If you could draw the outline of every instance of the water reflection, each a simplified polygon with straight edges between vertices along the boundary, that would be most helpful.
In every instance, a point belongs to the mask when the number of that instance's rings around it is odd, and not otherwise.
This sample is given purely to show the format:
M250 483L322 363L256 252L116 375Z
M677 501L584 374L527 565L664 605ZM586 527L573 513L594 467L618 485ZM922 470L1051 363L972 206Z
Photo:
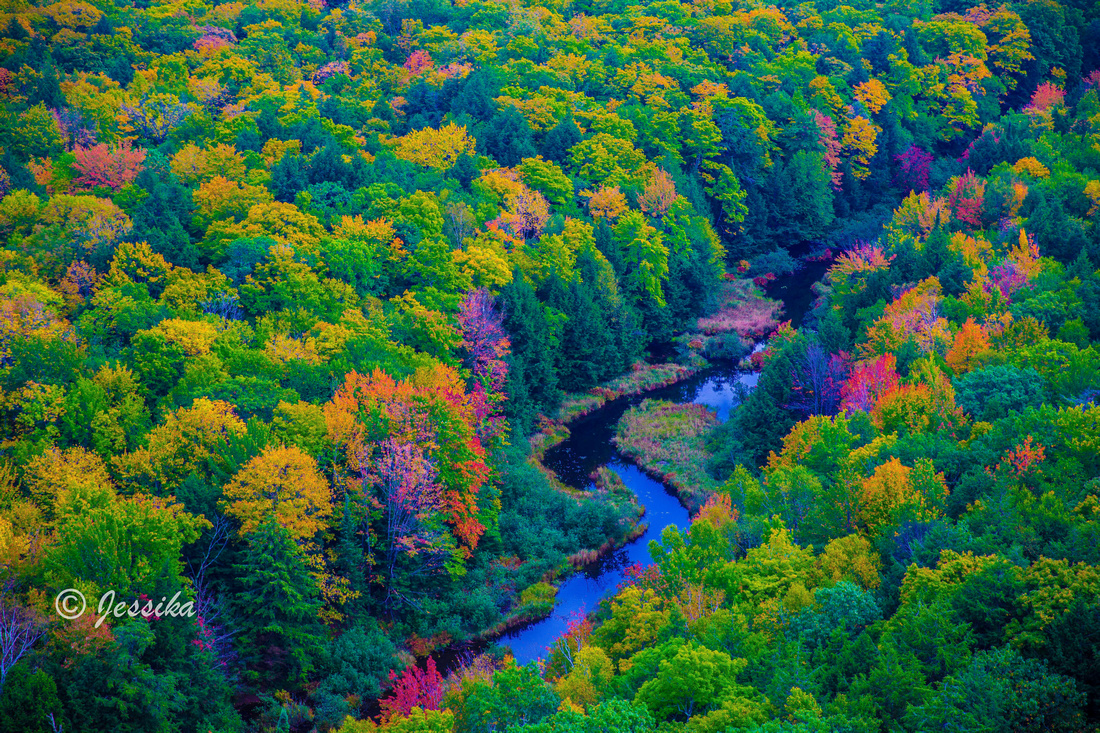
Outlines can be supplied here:
M703 404L717 412L720 421L725 421L736 404L740 390L754 388L759 375L726 367L716 367L678 384L639 396L619 400L570 425L571 438L547 452L544 463L566 483L577 488L592 489L590 476L599 466L606 465L622 479L628 488L635 492L646 509L647 531L642 537L566 580L559 588L556 608L551 616L503 636L498 643L511 647L519 665L545 656L548 646L566 631L570 621L592 611L601 599L614 593L625 579L625 569L635 564L646 566L652 563L648 549L651 540L658 540L666 527L673 526L683 529L689 525L690 517L677 498L668 492L662 484L645 475L638 467L622 458L615 449L612 440L617 423L628 408L647 398Z

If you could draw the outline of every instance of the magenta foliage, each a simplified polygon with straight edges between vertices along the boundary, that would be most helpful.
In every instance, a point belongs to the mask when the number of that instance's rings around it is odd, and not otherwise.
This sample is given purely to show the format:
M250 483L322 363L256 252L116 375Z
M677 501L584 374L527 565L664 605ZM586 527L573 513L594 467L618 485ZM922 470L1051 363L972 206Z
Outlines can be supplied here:
M460 303L457 318L463 337L462 346L468 352L467 364L473 375L475 383L471 391L471 398L479 424L479 437L497 435L501 429L500 404L504 400L508 366L505 360L510 353L510 342L504 329L502 315L496 308L493 297L484 287L467 292Z
M386 721L396 715L407 716L415 706L425 710L439 710L443 704L444 690L443 679L437 670L434 660L429 656L424 670L416 666L408 667L399 678L391 669L389 676L390 681L393 685L392 694L379 702Z
M899 377L895 370L896 361L892 353L878 357L869 363L855 365L842 388L841 396L842 400L841 409L845 412L861 411L870 412L873 408L879 395L898 385Z
M1007 260L1001 264L990 269L991 282L987 281L984 287L985 292L990 292L993 286L997 287L1005 301L1010 303L1012 294L1029 284L1028 275L1012 260Z
M423 50L417 50L410 55L404 64L404 68L414 76L424 71L433 67L434 63L429 53Z
M312 73L311 80L313 84L318 85L330 78L340 75L346 75L350 76L351 72L347 62L343 61L334 61L325 64Z
M196 28L203 33L203 38L217 39L227 44L236 44L238 40L235 34L229 29L218 26L206 25Z
M984 203L984 184L969 168L966 173L958 179L949 198L949 205L958 220L976 227L981 227Z
M849 370L845 354L827 354L819 344L812 344L808 347L805 355L791 372L792 394L791 399L785 408L799 411L806 415L832 415L836 413L841 397L841 392Z
M929 169L933 158L932 154L912 143L905 152L896 156L899 165L899 169L896 179L896 184L902 189L908 191L923 191L928 189L929 183Z
M837 136L835 123L832 118L816 110L813 109L814 121L819 131L819 141L824 150L824 162L826 170L830 175L833 188L839 191L844 175L840 169L840 158L841 146Z
M443 490L437 480L437 471L431 460L426 457L420 446L388 438L376 447L377 456L360 459L360 470L364 485L373 488L385 514L386 530L385 571L389 580L397 573L400 557L417 558L419 567L412 574L435 572L442 567L447 555L442 529L433 520L443 509ZM387 603L407 600L397 591L392 583L387 583Z

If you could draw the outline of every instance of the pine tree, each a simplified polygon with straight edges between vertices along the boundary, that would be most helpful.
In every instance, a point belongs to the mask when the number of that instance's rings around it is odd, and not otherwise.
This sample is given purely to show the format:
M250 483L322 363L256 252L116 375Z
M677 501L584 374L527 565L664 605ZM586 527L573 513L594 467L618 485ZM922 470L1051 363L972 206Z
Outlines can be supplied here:
M552 293L551 305L565 313L566 317L559 352L559 366L562 386L566 391L577 392L582 391L598 383L607 371L606 366L612 359L613 339L601 312L594 301L592 287L577 278L566 287Z
M508 110L496 116L487 126L482 137L478 138L479 148L505 166L514 166L519 164L523 158L535 156L535 150L529 125L523 115L515 107L509 107Z
M571 115L568 116L547 132L540 149L541 154L548 160L560 162L565 160L571 147L577 144L582 139L580 130Z
M321 651L323 629L316 618L321 606L316 585L307 569L302 551L293 541L288 531L270 518L250 536L243 563L237 567L241 577L242 592L237 595L238 613L241 620L240 648L243 654L253 654L252 667L265 670L267 679L291 683L302 682L313 668L313 661Z
M529 428L538 412L551 410L557 403L561 395L558 385L558 374L554 362L556 342L555 333L544 307L538 300L530 283L517 271L512 282L502 290L501 297L505 328L510 336L512 352L509 358L508 389L509 400L506 404L508 416L519 434Z

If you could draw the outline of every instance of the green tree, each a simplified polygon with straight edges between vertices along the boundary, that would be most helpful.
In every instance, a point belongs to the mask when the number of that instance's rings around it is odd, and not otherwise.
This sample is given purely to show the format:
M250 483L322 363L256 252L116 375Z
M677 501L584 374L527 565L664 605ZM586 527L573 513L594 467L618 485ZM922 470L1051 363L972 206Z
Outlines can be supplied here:
M51 725L51 718L58 725L63 725L64 720L55 680L42 669L32 670L28 663L15 665L6 678L0 700L0 733L51 733L54 729Z
M1045 662L1033 659L1023 659L1015 649L1006 647L982 652L976 655L967 666L947 679L927 703L909 709L905 717L907 723L915 729L928 730L993 732L1010 730L1024 732L1081 730L1083 718L1081 707L1086 697L1077 690L1073 679L1049 671Z
M592 708L586 715L570 710L556 713L540 723L526 726L513 726L507 729L507 733L648 733L656 728L656 723L646 708L617 698L612 698Z
M551 411L560 399L558 372L555 363L555 353L557 346L557 333L544 305L539 302L530 283L517 271L511 283L501 290L501 301L505 328L510 336L511 350L509 357L507 414L517 430L522 432L529 429L538 413Z
M314 668L321 651L322 628L318 620L321 604L315 581L308 572L304 555L286 530L270 518L249 537L242 563L237 568L240 575L241 589L234 602L241 622L239 646L243 656L250 659L254 669L264 670L266 678L293 684L302 683Z
M492 684L477 683L456 709L455 733L490 733L512 727L539 723L554 713L560 702L556 693L539 675L536 666L532 664L498 671L493 675Z
M734 678L749 664L743 659L733 659L725 652L708 649L690 641L676 653L674 657L662 661L656 677L643 684L634 700L646 706L658 720L683 719L689 720L695 715L703 715L721 704L722 699L734 688L739 687Z

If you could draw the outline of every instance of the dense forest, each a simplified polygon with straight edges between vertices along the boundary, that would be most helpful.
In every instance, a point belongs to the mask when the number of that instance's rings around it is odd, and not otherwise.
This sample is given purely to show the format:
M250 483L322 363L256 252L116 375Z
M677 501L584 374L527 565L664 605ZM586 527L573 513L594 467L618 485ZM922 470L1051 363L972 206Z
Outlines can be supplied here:
M814 2L559 0L181 1L5 0L0 17L0 731L630 732L1100 731L1100 6L1087 0ZM669 529L611 600L573 622L540 662L521 666L491 640L505 628L550 612L556 580L575 563L631 536L639 508L614 490L565 491L531 446L552 433L566 403L618 396L606 384L697 371L710 361L737 361L761 374L724 424L675 411L648 403L624 420L621 449L646 463L635 431L694 441L672 483L696 513L690 530ZM829 263L808 311L766 333L768 285L812 261Z

